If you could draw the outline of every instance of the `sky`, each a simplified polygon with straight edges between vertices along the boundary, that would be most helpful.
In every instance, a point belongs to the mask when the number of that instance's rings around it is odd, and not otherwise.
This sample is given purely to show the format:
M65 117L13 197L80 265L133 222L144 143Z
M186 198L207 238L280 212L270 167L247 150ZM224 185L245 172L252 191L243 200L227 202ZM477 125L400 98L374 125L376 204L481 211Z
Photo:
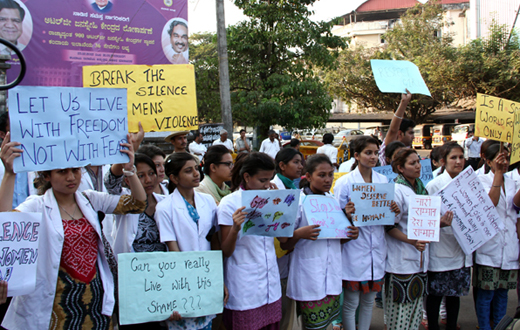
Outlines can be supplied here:
M190 33L205 32L216 32L216 5L215 0L188 0L188 17ZM346 14L355 9L366 0L317 0L311 8L315 14L310 18L316 21L327 20ZM231 0L224 0L225 6L225 14L226 26L235 24L240 21L245 20L247 17L243 15L242 11L235 6Z

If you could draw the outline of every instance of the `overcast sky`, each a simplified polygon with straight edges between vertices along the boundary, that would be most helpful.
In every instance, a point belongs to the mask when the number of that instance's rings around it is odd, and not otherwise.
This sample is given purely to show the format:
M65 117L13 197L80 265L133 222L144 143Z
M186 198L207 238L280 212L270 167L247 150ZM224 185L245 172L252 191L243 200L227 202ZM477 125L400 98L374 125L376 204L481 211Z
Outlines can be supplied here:
M215 0L188 0L188 15L190 33L203 32L207 31L212 32L216 32L216 7ZM355 9L366 0L319 0L314 3L312 9L314 12L313 20L328 20L348 13ZM246 19L241 10L236 7L231 0L224 0L225 6L226 25L232 25L238 22Z

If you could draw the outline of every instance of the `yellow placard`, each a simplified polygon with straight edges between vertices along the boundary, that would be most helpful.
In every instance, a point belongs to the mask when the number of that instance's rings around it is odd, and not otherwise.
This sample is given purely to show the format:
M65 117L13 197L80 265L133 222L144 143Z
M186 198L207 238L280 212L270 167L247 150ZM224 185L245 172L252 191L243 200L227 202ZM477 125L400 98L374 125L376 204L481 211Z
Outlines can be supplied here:
M141 122L145 132L160 131L180 131L198 129L198 117L196 100L195 77L193 65L102 65L98 66L83 66L83 87L113 88L127 88L128 122L129 132L138 132L138 121Z
M510 164L513 164L519 161L520 161L520 108L515 109L514 120L514 128L513 141L511 147Z
M500 98L481 94L477 94L475 125L475 136L509 143L513 143L514 120L515 108L516 110L515 102Z
M338 172L334 173L334 178L332 183L331 192L332 193L334 193L333 189L337 180L341 177L349 173L350 172Z

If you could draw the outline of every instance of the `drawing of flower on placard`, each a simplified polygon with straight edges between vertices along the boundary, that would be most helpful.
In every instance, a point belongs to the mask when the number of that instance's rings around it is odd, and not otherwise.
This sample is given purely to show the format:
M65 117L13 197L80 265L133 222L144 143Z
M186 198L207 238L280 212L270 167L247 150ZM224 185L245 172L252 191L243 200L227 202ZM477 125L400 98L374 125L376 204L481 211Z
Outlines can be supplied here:
M251 204L250 204L252 208L261 208L267 204L269 199L270 198L265 198L267 199L257 196L251 201Z
M284 222L281 226L282 229L287 228L285 227L292 225L290 223Z
M289 207L294 202L295 198L294 194L291 194L289 195L285 198L284 203L286 203Z
M253 227L254 227L254 223L250 220L249 220L244 224L243 231L244 233L248 231L247 230Z
M283 216L284 213L279 211L278 211L274 214L273 221L273 222L280 218L282 216Z
M255 219L261 217L262 217L262 213L258 211L255 208L254 210L250 212L246 215L246 219L250 220Z
M264 216L265 219L269 219L270 218L272 214L270 213L266 214Z
M276 205L278 205L281 201L281 199L279 198L277 198L273 200L273 204Z

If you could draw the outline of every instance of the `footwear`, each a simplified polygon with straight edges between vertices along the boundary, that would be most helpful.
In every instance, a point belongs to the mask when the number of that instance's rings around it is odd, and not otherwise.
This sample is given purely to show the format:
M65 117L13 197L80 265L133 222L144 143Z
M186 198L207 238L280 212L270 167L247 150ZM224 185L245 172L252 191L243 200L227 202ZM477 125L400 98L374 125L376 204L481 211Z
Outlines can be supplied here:
M333 325L333 330L343 330L343 328L342 323L338 323Z
M441 319L441 324L445 326L446 326L447 322L447 319ZM460 330L461 328L460 324L457 323L457 330Z
M428 321L425 319L424 318L421 322L422 327L426 330L428 330Z
M377 299L376 297L375 302L377 304L375 304L377 308L383 309L383 304L382 299Z

